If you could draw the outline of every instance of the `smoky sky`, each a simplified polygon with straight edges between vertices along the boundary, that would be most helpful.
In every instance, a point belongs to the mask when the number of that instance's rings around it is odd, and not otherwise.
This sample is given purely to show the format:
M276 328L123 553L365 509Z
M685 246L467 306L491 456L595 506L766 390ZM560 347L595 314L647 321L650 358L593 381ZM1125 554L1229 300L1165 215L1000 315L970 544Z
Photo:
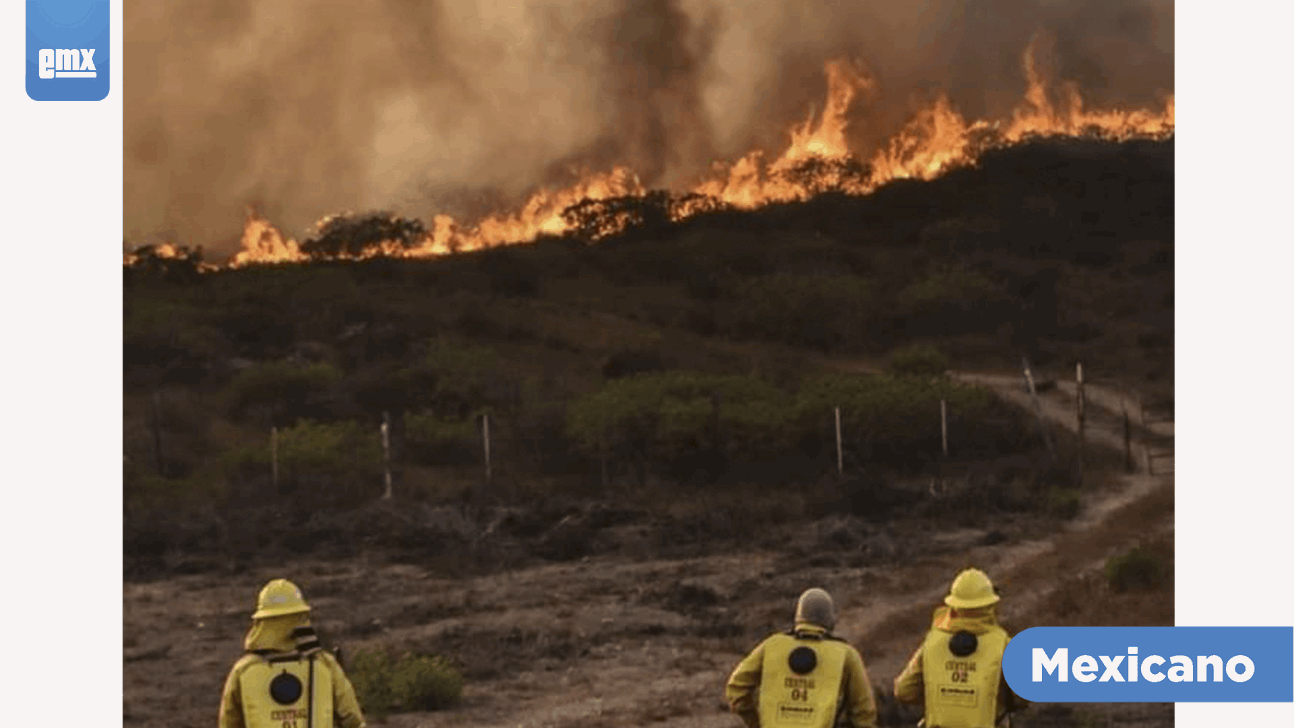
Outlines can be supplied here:
M539 185L560 183L581 172L628 164L648 187L685 184L715 161L735 158L756 147L780 151L789 125L822 106L826 85L823 62L840 56L858 61L876 82L851 111L851 139L863 148L885 140L935 91L945 91L960 111L972 118L1005 114L1024 92L1022 54L1035 34L1044 40L1038 66L1052 79L1077 82L1094 105L1157 105L1173 88L1173 4L1156 0L533 0L519 3L502 0L227 0L154 0L125 10L125 238L134 245L164 239L226 253L234 249L247 205L254 205L294 236L325 214L382 209L426 219L439 212L473 216L516 201Z

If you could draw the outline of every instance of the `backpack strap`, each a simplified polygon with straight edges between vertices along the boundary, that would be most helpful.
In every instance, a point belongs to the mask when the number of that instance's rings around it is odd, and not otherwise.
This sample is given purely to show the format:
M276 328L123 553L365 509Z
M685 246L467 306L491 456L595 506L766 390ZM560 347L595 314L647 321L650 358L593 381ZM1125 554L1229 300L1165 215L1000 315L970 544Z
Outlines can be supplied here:
M314 704L315 661L315 654L313 651L308 657L308 669L307 712L307 728L313 728L313 718L315 717Z

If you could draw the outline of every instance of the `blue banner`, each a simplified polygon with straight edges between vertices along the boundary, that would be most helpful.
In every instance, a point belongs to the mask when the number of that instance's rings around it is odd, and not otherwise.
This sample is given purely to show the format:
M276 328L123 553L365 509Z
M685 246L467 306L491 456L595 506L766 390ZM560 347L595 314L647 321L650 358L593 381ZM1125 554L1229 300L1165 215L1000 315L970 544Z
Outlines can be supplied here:
M1024 630L1012 639L1003 655L1003 673L1008 684L1020 697L1033 702L1294 702L1294 627L1041 627Z

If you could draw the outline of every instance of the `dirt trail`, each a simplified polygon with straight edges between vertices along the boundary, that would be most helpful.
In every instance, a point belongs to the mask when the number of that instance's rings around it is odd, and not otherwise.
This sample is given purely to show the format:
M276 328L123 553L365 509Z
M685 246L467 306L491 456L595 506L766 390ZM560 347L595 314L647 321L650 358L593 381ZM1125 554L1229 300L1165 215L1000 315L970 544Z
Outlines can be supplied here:
M988 570L1007 593L1000 611L1005 624L1029 624L1028 614L1058 587L1059 576L1074 577L1099 571L1113 548L1172 533L1174 492L1171 465L1156 461L1156 470L1164 466L1168 474L1149 474L1146 456L1148 445L1145 436L1134 435L1132 445L1141 455L1133 460L1136 473L1112 475L1111 488L1086 496L1082 512L1053 537L966 553L965 560ZM900 671L928 621L931 609L939 603L947 586L946 581L919 592L887 595L882 602L844 610L850 627L843 630L855 644L865 646L873 674L891 677ZM1117 450L1124 447L1123 411L1126 395L1110 387L1085 383L1085 438ZM1060 382L1057 387L1038 394L1036 405L1050 425L1078 431L1076 408L1076 384ZM957 380L991 387L1004 398L1032 411L1036 404L1021 376L953 373ZM1157 438L1172 438L1173 422L1153 422L1139 428ZM1135 410L1137 418L1144 422L1144 414Z
M670 726L681 728L736 728L740 724L722 702L723 683L734 664L764 634L785 627L797 594L807 586L826 585L841 604L839 632L862 650L875 686L885 691L920 637L953 572L968 561L984 567L1004 586L1003 620L1017 630L1029 624L1031 613L1065 577L1098 568L1110 551L1151 533L1172 532L1173 478L1145 473L1141 457L1138 473L1116 477L1113 486L1090 494L1082 513L1061 531L1037 540L985 546L986 528L916 534L930 549L896 567L879 565L855 544L819 563L774 546L692 558L636 560L605 555L461 579L442 578L429 569L362 558L341 562L308 561L234 575L194 575L159 582L125 584L124 723L149 728L214 721L223 674L237 657L255 592L266 579L289 574L308 592L322 633L351 651L371 645L392 644L455 655L470 676L461 706L447 712L397 715L370 724L403 727L472 726L476 728ZM1089 386L1089 404L1106 415L1089 418L1091 437L1113 447L1123 447L1122 418L1110 417L1113 391ZM1040 396L1044 414L1053 426L1074 427L1072 393L1060 386ZM1024 405L1033 407L1019 377L959 374L958 378L983 384ZM1173 725L1170 705L1166 713L1127 708L1117 724L1145 728ZM1027 715L1016 721L1016 727L1070 725ZM1170 422L1154 432L1172 435Z
M1171 449L1171 439L1174 435L1173 420L1150 419L1138 396L1109 385L1089 382L1084 384L1084 398L1086 404L1084 434L1088 441L1116 450L1123 450L1125 445L1124 414L1132 428L1133 461L1136 472L1149 472L1147 456L1151 450ZM1037 403L1048 423L1077 432L1077 384L1072 381L1060 381L1038 395ZM959 381L991 387L1004 398L1032 412L1035 406L1022 375L951 372L950 376ZM1153 466L1156 472L1172 473L1172 457L1157 458Z

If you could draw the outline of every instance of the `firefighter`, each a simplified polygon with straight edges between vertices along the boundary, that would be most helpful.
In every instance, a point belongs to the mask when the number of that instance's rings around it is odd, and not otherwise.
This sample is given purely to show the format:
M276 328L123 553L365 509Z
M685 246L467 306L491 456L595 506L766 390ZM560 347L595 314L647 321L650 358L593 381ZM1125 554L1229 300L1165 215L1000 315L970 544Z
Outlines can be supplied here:
M1002 657L1010 636L997 622L996 606L1001 597L987 575L979 569L970 568L959 573L944 600L945 606L936 608L929 632L894 683L895 698L902 703L923 705L925 728L992 728L1014 711L1025 705L1007 685L1002 670Z
M219 728L365 728L366 724L352 685L335 656L322 648L310 622L310 608L296 585L285 579L276 579L267 583L260 592L251 627L244 640L245 654L235 663L226 680L220 708Z
M835 609L831 596L821 588L805 590L798 601L793 629L769 636L738 664L728 680L725 693L732 711L741 717L749 728L832 728L842 714L849 728L876 728L877 715L869 677L859 651L831 632L835 625Z

